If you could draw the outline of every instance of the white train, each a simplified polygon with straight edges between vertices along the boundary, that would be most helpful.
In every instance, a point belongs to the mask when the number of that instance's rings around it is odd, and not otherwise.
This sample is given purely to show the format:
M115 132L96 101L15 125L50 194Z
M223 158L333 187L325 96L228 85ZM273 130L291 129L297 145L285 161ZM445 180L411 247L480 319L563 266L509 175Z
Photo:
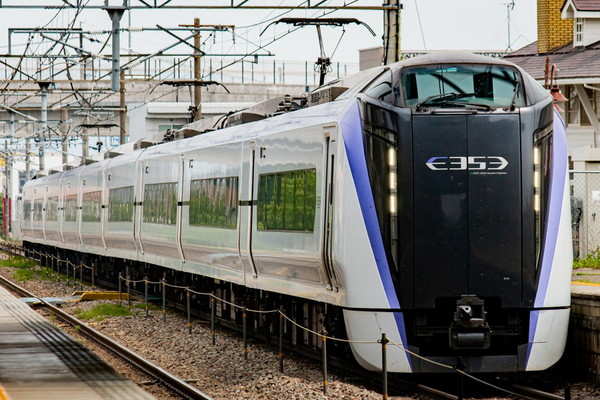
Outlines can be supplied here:
M104 267L106 279L127 268L132 277L168 273L181 283L205 288L214 283L220 292L233 301L251 301L254 306L284 305L299 323L356 341L377 341L382 334L420 356L414 356L395 346L388 346L388 370L399 372L445 372L427 359L475 372L540 370L550 367L561 357L566 340L570 300L570 275L572 258L565 127L553 111L552 97L520 68L506 61L459 53L424 56L364 72L359 77L330 85L307 99L315 103L341 92L335 100L291 112L133 151L95 163L35 179L25 184L22 226L25 246L91 260ZM352 354L365 369L381 369L381 348L371 343L352 343ZM197 122L185 128L184 134L202 130ZM295 342L312 340L295 333Z

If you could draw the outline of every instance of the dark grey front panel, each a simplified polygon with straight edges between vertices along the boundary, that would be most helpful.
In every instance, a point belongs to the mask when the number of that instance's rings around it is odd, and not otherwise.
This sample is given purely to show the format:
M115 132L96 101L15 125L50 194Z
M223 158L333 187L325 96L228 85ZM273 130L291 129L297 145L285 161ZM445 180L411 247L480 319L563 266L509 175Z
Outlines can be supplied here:
M521 300L521 263L522 253L520 149L520 123L518 114L502 115L426 115L413 117L414 189L414 307L419 308L433 308L437 299L467 295L499 298L503 307L519 307Z
M521 217L520 144L519 119L518 115L494 116L475 115L467 117L468 147L468 155L473 157L469 165L468 196L469 252L469 293L487 297L500 297L503 307L519 307L521 297Z
M468 293L468 203L467 199L468 181L467 171L458 169L454 163L461 160L447 158L467 155L467 121L465 115L438 116L414 116L413 121L414 183L414 279L415 283L414 304L415 308L433 308L437 297L453 297Z

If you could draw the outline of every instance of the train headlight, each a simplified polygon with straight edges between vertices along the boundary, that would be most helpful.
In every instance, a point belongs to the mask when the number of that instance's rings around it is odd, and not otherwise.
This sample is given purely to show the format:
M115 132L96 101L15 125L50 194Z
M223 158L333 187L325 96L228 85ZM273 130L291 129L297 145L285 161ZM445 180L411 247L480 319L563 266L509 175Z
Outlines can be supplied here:
M540 151L538 147L536 147L534 148L533 157L533 162L535 166L539 166L540 164Z
M391 191L396 191L397 189L397 176L396 172L390 172L389 177L389 187Z
M388 165L391 167L395 167L397 163L397 156L396 149L392 148L389 148L388 151Z
M397 196L395 195L390 195L390 205L389 203L390 210L390 214L393 215L397 215Z

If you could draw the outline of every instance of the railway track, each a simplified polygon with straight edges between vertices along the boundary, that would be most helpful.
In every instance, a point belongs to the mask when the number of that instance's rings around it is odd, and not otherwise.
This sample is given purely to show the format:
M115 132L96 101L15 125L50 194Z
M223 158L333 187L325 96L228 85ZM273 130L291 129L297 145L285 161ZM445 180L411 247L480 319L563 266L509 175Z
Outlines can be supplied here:
M181 398L193 400L211 400L211 397L135 353L123 346L74 317L40 298L41 303L59 319L73 327L77 326L78 332L84 335L140 371ZM37 296L3 277L0 275L0 284L24 297L32 297L37 298Z
M62 320L71 325L77 325L81 327L81 332L127 361L155 380L169 388L173 387L172 391L185 398L200 399L211 398L202 393L203 397L193 397L197 395L177 389L178 382L183 382L169 374L166 381L159 375L166 372L155 366L151 366L160 369L156 373L146 366L147 361L143 360L139 365L136 361L130 362L127 354L123 355L119 348L123 348L109 338L83 324L75 318L50 304L43 303ZM395 375L390 381L390 388L394 392L409 392L416 396L440 399L461 400L467 397L455 390L456 386L452 385L453 389L448 389L449 385L433 385L429 382L419 383L412 379L405 379ZM564 397L523 385L512 385L507 381L493 389L497 395L501 393L512 398L518 398L536 400L569 400L570 396L566 392ZM370 382L365 384L375 389L379 386L377 373L365 374L365 371L350 366L342 360L330 356L328 361L333 370L363 378ZM286 346L287 350L319 363L320 352L294 346L294 349ZM27 297L37 297L1 277L0 284L7 284L12 289ZM22 256L25 254L17 247L6 248L0 241L0 249L14 255ZM221 327L234 331L241 331L240 327L224 320L219 322ZM185 305L171 303L169 307L185 313ZM270 342L268 338L254 332L251 336L256 340ZM467 377L463 377L465 391L469 393L471 380ZM195 316L207 318L210 316L200 313ZM456 378L448 378L456 382L461 378L455 374ZM144 295L143 294L132 291L132 294ZM113 344L117 346L116 350L112 349ZM196 388L190 387L193 391L197 392ZM177 380L172 384L171 378ZM87 330L93 332L88 335ZM126 354L130 350L124 349ZM94 336L99 335L99 340ZM491 389L492 385L487 384Z

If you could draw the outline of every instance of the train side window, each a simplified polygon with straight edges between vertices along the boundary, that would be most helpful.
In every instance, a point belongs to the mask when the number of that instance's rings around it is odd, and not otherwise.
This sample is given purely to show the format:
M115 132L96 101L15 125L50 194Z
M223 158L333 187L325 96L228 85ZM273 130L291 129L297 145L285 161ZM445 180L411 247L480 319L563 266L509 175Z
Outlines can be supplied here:
M93 192L83 193L82 200L82 221L87 222L100 222L101 198L101 191L95 191Z
M42 221L43 205L43 199L35 199L34 201L33 214L33 220L36 221Z
M69 222L75 222L77 215L77 195L75 194L65 196L64 205L64 221Z
M56 196L51 196L53 197L48 197L46 203L46 221L57 221L58 209L58 197Z
M224 178L216 178L197 180L192 180L190 190L189 217L189 224L197 226L207 226L227 228L237 228L238 182L238 177L226 177Z
M257 226L258 230L269 230L313 232L316 206L316 169L289 171L271 174L263 174L259 176Z
M24 203L23 212L23 219L26 221L31 221L32 211L31 205L29 201L25 201Z
M364 94L370 97L389 104L395 104L395 95L393 86L392 81L392 73L388 70L382 74L365 89Z
M128 187L117 188L109 190L108 219L111 222L128 222L133 221L134 210L133 199L133 186L126 186Z
M177 220L177 183L160 183L158 184L147 184L144 188L143 213L143 222L168 225L175 225Z

